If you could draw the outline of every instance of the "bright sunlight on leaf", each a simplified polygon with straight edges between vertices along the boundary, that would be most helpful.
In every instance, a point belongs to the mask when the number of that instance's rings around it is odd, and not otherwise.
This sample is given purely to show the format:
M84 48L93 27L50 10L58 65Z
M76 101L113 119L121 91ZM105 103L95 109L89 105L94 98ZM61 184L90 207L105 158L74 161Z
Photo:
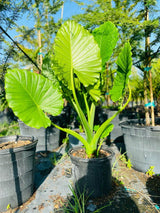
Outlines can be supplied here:
M109 59L110 58L117 43L118 39L118 30L112 22L106 22L103 24L99 26L101 27L96 28L93 32L93 34L100 48L101 52L102 61L102 65L105 66L105 64Z
M92 85L96 83L99 77L101 70L101 63L100 50L92 34L91 34L85 29L80 25L73 21L66 21L62 26L58 32L55 39L55 44L54 49L55 53L55 57L58 62L61 66L63 68L59 74L60 75L67 81L69 88L71 88L71 72L72 68L74 70L74 74L78 77L81 83L86 87L90 85Z
M12 108L16 116L25 123L30 126L36 128L44 127L45 128L51 125L51 122L46 113L48 113L55 116L60 114L62 110L63 106L63 101L62 97L60 93L50 80L46 79L41 75L24 70L9 70L5 77L5 81L6 97L10 107Z
M118 67L117 72L116 78L115 76L113 87L111 91L110 92L111 98L113 102L119 101L121 97L122 97L125 90L127 83L128 85L129 76L131 73L132 62L131 53L131 47L128 41L124 46L121 52L120 53L116 63L117 63Z

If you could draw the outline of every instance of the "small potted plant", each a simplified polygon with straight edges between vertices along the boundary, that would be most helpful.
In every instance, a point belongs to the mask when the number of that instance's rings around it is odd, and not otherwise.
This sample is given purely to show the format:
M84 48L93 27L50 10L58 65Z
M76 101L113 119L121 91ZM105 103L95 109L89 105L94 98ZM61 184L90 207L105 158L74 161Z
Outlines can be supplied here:
M118 112L102 124L94 134L94 120L96 104L100 100L101 94L100 85L101 87L101 75L106 62L111 56L118 39L118 29L110 22L105 23L98 28L94 30L93 35L79 24L73 21L66 21L59 30L55 38L53 50L54 53L52 57L54 73L57 77L60 83L60 88L55 86L52 81L40 75L26 71L8 71L5 77L5 81L6 97L10 106L14 112L23 122L32 127L36 128L47 127L52 125L65 132L72 135L82 142L83 146L69 151L69 154L74 165L74 172L75 188L81 191L85 189L86 193L91 194L94 198L108 194L111 188L111 160L114 155L113 151L106 146L102 146L104 136L107 136L113 129L111 122L127 105L131 96L129 91L129 98L123 106L123 98L126 92L132 65L131 54L131 48L129 42L126 42L117 59L117 74L115 78L113 87L110 93L111 97L114 102L119 101L120 104ZM70 129L63 128L51 122L47 114L48 113L54 116L60 114L63 107L63 100L62 95L68 95L68 99L76 111L79 117L85 133L86 139L76 132ZM84 113L84 106L86 114Z

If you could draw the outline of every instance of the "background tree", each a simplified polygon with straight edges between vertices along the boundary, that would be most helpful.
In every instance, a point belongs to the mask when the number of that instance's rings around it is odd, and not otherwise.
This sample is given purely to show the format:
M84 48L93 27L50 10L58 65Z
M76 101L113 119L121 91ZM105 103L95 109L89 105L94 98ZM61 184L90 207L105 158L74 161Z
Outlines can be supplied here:
M41 70L42 62L42 55L46 54L49 49L53 43L54 36L61 24L61 20L60 19L56 22L54 19L55 14L59 11L63 2L60 0L55 1L43 0L29 0L25 1L27 9L27 19L32 19L34 24L30 27L24 26L16 26L16 30L18 34L15 39L21 44L21 48L39 65L39 70ZM28 68L31 69L38 70L30 62L28 66L28 62L28 60L21 51L16 51L16 54L13 55L13 60L17 62L17 58L21 63L21 66L27 65ZM37 58L41 60L41 64L38 59Z
M0 91L1 100L5 98L4 83L4 75L7 68L20 68L24 67L29 70L33 69L33 70L37 71L37 65L36 61L38 56L42 56L43 52L45 55L52 44L54 36L58 29L61 24L61 19L57 23L54 19L54 16L60 8L63 2L60 0L55 1L43 0L25 0L27 1L19 0L14 2L9 0L5 0L0 2L0 9L1 13L0 18L1 23L0 35L1 47L0 51L1 57L0 70L1 80L0 84L1 88ZM23 16L26 13L27 18L33 20L34 26L29 28L25 26L18 26L18 18ZM19 35L12 39L12 38L8 41L9 34L7 35L9 29L13 29L16 30ZM40 34L41 38L41 44L40 46L37 38L37 34ZM35 64L36 66L32 65Z
M12 29L16 24L16 23L19 18L26 10L26 8L22 1L20 2L8 0L4 0L0 1L0 44L0 110L3 110L6 106L5 96L4 85L4 75L8 66L9 66L9 62L8 60L11 56L11 52L13 51L14 47L14 45L13 45L8 48L7 47L6 43L7 43L6 37L2 30L3 29L7 32Z
M6 38L2 30L1 29L2 28L7 32L8 30L13 29L13 28L16 24L16 22L21 15L25 12L26 8L21 1L21 4L20 2L18 3L14 1L14 2L10 0L3 0L1 1L0 2L0 24L1 22L0 29L0 64L4 64L6 59L10 53L10 49L6 50L5 48L7 47L4 45L4 42ZM1 73L2 71L3 66L1 66Z
M143 76L138 74L138 70L134 68L133 70L132 68L132 74L130 78L130 85L132 92L132 106L134 107L136 103L137 106L140 105L144 104L144 93L143 80Z
M159 59L153 60L152 65L152 69L153 85L153 93L155 100L157 104L157 110L159 117L160 115L160 57Z

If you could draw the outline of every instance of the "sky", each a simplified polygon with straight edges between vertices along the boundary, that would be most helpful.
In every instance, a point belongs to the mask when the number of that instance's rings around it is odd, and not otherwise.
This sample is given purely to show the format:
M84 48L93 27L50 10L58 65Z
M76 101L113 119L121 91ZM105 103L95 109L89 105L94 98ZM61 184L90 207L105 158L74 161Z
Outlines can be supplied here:
M77 4L74 2L70 0L66 0L64 1L63 16L63 20L67 20L66 19L71 17L72 16L77 14L82 13L82 7L81 7ZM35 24L33 20L31 18L30 20L26 19L26 15L24 15L24 16L20 18L17 22L17 24L20 26L18 27L23 26L27 26L31 28L34 27L34 23ZM62 10L60 10L55 16L54 18L55 20L56 21L61 18L61 14ZM14 36L18 35L15 30L11 30L10 32L12 37L16 37ZM85 0L86 3L89 0Z
M63 20L65 20L70 17L77 14L82 13L83 13L82 6L80 6L71 0L65 0L63 12ZM23 26L28 26L29 28L33 28L35 24L33 20L32 19L28 20L26 17L26 15L22 16L18 21L17 24L20 26L25 25ZM19 34L14 30L10 30L9 32L8 30L9 35L13 38ZM55 16L55 21L56 21L61 18L61 9ZM159 7L160 9L160 0L157 0ZM81 0L84 1L86 3L90 1L91 0ZM18 38L14 39L17 40L17 39ZM9 42L11 42L10 40Z
M64 20L72 16L72 15L76 15L77 14L82 13L82 7L81 7L77 4L76 3L71 1L72 0L66 0L64 4L63 15ZM58 15L57 18L60 18L61 16L61 11L56 15Z
M83 13L82 6L80 6L71 0L64 0L63 18L63 20L65 20L70 17L77 14L82 13ZM23 26L24 25L30 27L28 28L33 28L35 23L34 22L32 19L28 20L27 18L26 20L26 15L25 15L19 19L17 23L19 26ZM56 21L61 18L61 14L62 10L60 10L55 16L54 18L55 20ZM19 34L14 30L10 30L9 32L10 34L13 38L17 35ZM157 9L160 9L160 0L157 0L158 6L159 8ZM90 0L80 0L86 3L90 2Z
M82 13L82 8L77 4L71 0L64 0L63 16L63 20L65 20L70 17L77 14ZM19 27L23 26L27 26L32 29L32 27L33 29L35 24L34 19L27 19L27 15L25 14L19 18L17 22L17 23ZM17 36L20 34L13 29L11 31L11 29L6 32L16 41L18 41L18 40ZM55 21L56 21L61 18L61 14L62 10L60 10L54 17ZM7 37L5 35L5 39L11 44L12 44L11 40ZM0 48L0 53L2 52L3 54L3 43L0 47L2 46L2 48ZM83 0L86 2L91 1L89 0ZM24 45L24 42L23 43Z

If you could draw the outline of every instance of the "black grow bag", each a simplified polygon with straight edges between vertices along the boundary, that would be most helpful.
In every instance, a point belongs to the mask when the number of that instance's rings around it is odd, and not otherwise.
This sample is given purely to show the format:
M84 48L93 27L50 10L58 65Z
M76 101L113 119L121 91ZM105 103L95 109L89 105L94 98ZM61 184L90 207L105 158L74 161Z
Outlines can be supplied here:
M152 166L156 167L154 169L155 174L160 174L160 126L145 126L145 123L143 119L141 120L133 119L135 120L130 120L123 122L120 124L123 132L126 149L128 158L130 159L133 166L136 170L143 172L147 172L150 167ZM160 120L156 118L156 124L159 124Z
M20 134L24 136L33 136L38 138L38 143L36 148L36 152L45 151L53 151L53 149L55 149L59 147L60 139L60 130L55 127L51 126L46 128L41 127L40 129L33 128L26 125L26 124L19 120Z
M74 186L76 191L81 194L84 193L89 196L94 198L101 197L108 194L111 189L112 184L112 180L111 163L114 153L109 147L105 145L101 148L111 154L107 157L103 158L98 158L84 159L77 157L73 156L72 153L73 151L83 147L76 147L70 150L69 153L73 166L73 174Z
M17 207L25 202L30 198L33 193L34 175L34 167L35 153L37 141L38 140L32 137L14 136L7 136L5 137L0 137L0 143L11 141L22 140L31 140L32 142L31 144L25 145L21 147L9 149L0 150L0 212L6 211L9 204L11 208L13 208Z

